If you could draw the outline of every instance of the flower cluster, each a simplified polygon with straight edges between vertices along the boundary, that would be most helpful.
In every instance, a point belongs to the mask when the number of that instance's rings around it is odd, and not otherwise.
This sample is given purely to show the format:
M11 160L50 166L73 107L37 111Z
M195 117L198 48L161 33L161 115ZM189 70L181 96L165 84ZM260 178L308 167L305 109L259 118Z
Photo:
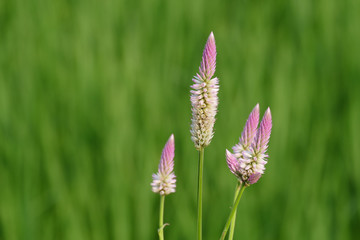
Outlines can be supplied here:
M174 167L174 157L175 153L174 152L175 150L174 135L172 134L163 149L160 162L157 173L152 175L153 179L153 182L151 183L152 189L152 191L156 193L160 193L160 195L167 195L171 193L175 192L176 182L176 177L173 171Z
M196 148L199 152L198 185L197 191L198 197L197 208L197 239L202 240L202 199L204 148L210 144L214 134L214 127L218 104L219 80L214 75L216 67L216 48L215 39L212 31L205 45L198 73L193 78L190 92L191 94L190 99L192 108L191 129L191 138ZM238 204L245 189L259 180L264 173L268 157L267 152L272 126L272 119L270 109L268 107L259 125L260 112L258 103L250 114L247 120L238 143L232 148L233 154L226 149L226 158L227 164L232 174L236 176L238 180L234 199L234 203L220 239L224 240L230 227L229 239L233 239L234 234L236 213ZM160 194L159 229L158 227L159 240L164 240L164 232L163 230L167 223L163 224L165 195L175 192L176 184L176 177L174 173L174 164L175 148L174 135L172 134L165 145L161 157L157 173L152 175L153 180L151 184L153 192Z
M259 115L259 105L257 104L251 113L247 121L238 144L233 147L233 154L226 150L226 157L228 166L230 170L240 181L246 185L250 185L257 182L264 172L268 156L266 153L271 132L272 122L270 108L267 109L265 113L258 129Z
M191 93L192 115L191 133L192 137L191 138L197 150L198 149L203 148L209 145L213 136L213 131L215 120L215 116L217 112L218 100L217 93L218 95L219 88L218 84L219 82L218 78L212 78L215 72L216 64L216 48L214 34L211 32L204 49L201 64L199 68L199 73L192 79L194 83L191 87L192 87Z

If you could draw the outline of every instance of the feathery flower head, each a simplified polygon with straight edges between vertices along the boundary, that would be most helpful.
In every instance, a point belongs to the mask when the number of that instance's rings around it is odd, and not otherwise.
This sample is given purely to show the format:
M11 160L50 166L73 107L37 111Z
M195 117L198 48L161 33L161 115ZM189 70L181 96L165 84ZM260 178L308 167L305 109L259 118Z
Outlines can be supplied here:
M167 195L173 192L175 192L176 182L176 177L173 171L174 167L174 157L175 153L174 152L175 150L174 135L172 134L163 149L157 173L152 175L153 181L151 184L152 188L152 191L156 193L160 193L160 195Z
M257 105L250 115L245 126L239 143L233 147L234 153L233 155L226 149L226 157L228 166L230 170L240 181L246 185L250 185L256 183L260 178L264 172L268 156L266 153L271 132L272 122L270 108L267 109L260 124L259 130L257 128L259 117L259 106Z
M195 145L196 149L204 148L209 145L213 136L213 129L215 121L215 116L217 112L218 100L217 96L219 89L219 82L218 78L212 78L215 72L216 64L216 48L214 34L211 32L204 49L201 64L199 68L199 73L192 79L194 83L191 87L192 88L191 92L192 116L191 132L192 136L191 138Z

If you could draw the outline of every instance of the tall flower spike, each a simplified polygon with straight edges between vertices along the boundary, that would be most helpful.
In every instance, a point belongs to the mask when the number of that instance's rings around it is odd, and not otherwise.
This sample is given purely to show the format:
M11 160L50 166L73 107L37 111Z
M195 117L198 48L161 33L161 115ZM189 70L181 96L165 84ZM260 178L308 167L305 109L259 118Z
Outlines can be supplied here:
M245 127L241 138L240 139L240 143L233 147L234 155L227 151L226 156L227 162L230 170L237 178L238 176L239 181L245 183L246 186L256 183L260 178L264 172L267 161L268 156L266 153L271 132L272 122L270 108L267 109L260 124L259 128L256 132L256 128L258 123L258 117L256 117L256 111L258 111L258 104L250 115ZM251 137L253 139L249 142L245 142L248 136L252 134L244 135L244 131L246 133L253 132L247 130L250 129L255 129L256 134ZM256 122L256 125L252 124L253 121ZM236 158L237 162L233 159Z
M173 171L174 167L174 157L175 153L174 152L175 150L174 135L172 134L163 149L160 162L157 173L152 175L153 181L151 184L152 187L152 191L156 193L160 193L160 195L167 195L173 192L175 192L176 184L176 177Z
M215 72L216 64L216 48L214 34L211 32L204 49L201 64L199 68L199 73L192 79L194 83L191 87L191 96L190 98L192 106L192 121L191 128L192 140L195 146L198 150L209 145L213 136L213 131L215 120L215 116L217 112L218 100L217 96L219 89L219 82L218 78L212 78Z
M259 104L257 104L254 108L250 114L248 118L245 126L242 132L241 137L238 144L237 144L233 147L234 155L238 158L242 157L243 151L248 149L252 142L255 137L257 129L259 122Z

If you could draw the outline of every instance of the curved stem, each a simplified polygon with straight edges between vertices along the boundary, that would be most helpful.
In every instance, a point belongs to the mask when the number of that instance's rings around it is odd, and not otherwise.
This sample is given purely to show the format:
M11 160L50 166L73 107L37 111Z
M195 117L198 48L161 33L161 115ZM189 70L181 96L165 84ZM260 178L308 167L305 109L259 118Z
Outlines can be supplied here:
M229 238L227 239L232 240L233 240L235 226L236 218L236 214L237 210L235 208L235 212L233 218L231 222L229 234ZM241 188L241 184L239 180L236 187L234 198L234 200L233 204L234 204L239 193Z
M203 171L204 153L204 148L200 148L199 153L199 157L198 176L198 190L197 188L198 196L198 206L197 225L197 239L200 240L202 239L202 191L203 175Z
M236 200L232 208L231 212L227 221L225 225L224 229L220 238L222 240L224 240L227 232L229 228L231 222L236 212L237 207L239 203L243 193L246 187L243 185L240 190L240 192L236 199Z
M160 198L160 205L159 222L159 228L158 230L159 240L164 240L164 236L163 231L164 226L163 221L164 209L165 195L161 195Z

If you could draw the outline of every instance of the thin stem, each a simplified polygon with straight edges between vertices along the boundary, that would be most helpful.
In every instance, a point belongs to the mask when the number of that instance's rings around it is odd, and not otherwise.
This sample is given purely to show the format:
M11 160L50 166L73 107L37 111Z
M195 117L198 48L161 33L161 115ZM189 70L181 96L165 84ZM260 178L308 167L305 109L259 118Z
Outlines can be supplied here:
M200 148L199 153L199 157L198 176L198 207L197 226L197 239L200 240L202 239L202 191L203 175L203 171L204 153L204 148Z
M233 240L234 231L235 227L236 215L237 210L235 208L235 213L231 222L229 234L229 238L227 239L232 240ZM236 187L234 198L234 200L233 204L234 204L239 193L241 188L241 184L239 180Z
M163 221L164 209L165 195L160 195L160 205L159 222L159 228L158 230L159 240L164 240L164 236L163 231L164 226Z
M225 239L227 231L228 231L230 224L233 218L243 193L246 187L243 185L240 190L240 192L236 199L236 200L233 206L230 214L223 231L221 236L220 239L223 240Z

